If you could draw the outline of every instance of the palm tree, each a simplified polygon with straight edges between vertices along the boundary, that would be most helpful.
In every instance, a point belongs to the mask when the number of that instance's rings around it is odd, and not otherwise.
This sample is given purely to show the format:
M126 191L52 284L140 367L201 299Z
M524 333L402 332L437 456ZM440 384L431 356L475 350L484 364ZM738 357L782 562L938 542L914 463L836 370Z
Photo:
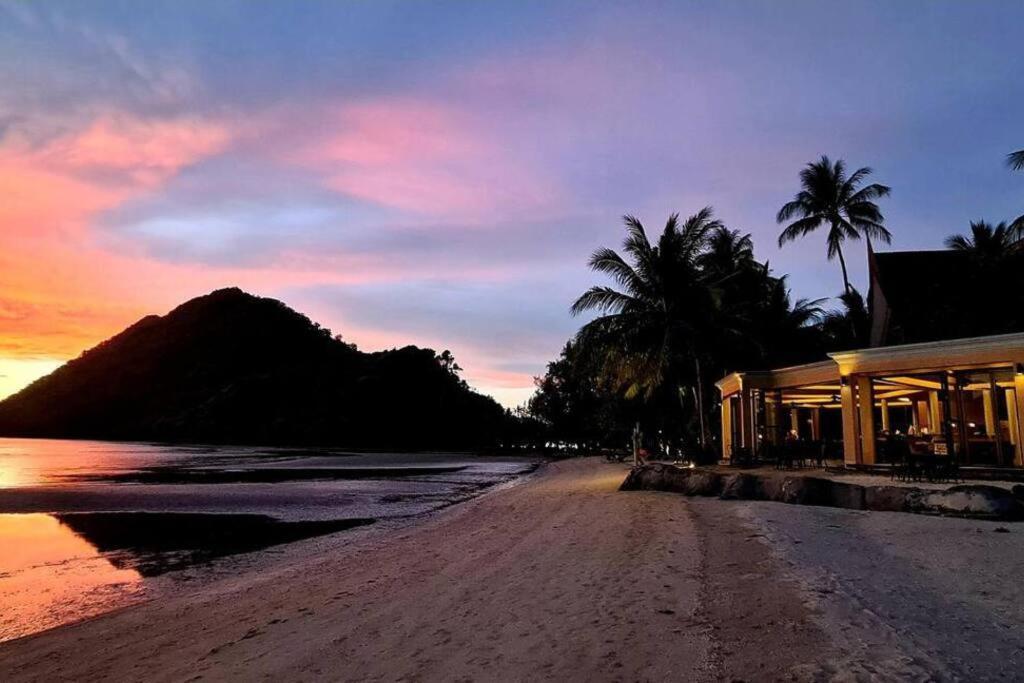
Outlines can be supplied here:
M1011 153L1007 157L1007 165L1014 170L1024 170L1024 150L1021 150ZM1011 223L1011 227L1021 233L1024 233L1024 215L1020 215Z
M807 235L826 225L830 228L827 237L827 256L829 260L838 257L841 265L845 293L852 290L841 245L846 239L855 240L865 236L870 250L872 238L891 243L891 233L883 226L884 218L874 200L890 195L890 187L875 183L861 187L861 182L873 172L870 168L864 166L847 177L844 161L838 160L834 163L825 155L819 161L810 163L800 172L801 191L777 213L777 222L781 224L796 217L781 233L778 240L779 246Z
M651 243L641 222L631 215L624 218L627 234L623 244L624 257L609 247L594 252L589 261L591 270L610 276L618 287L593 286L578 298L571 308L573 316L596 310L602 315L580 328L579 341L596 342L606 350L608 368L619 385L625 388L627 397L641 396L648 399L664 390L681 395L686 384L694 388L700 427L700 441L703 448L708 444L708 431L704 413L703 376L701 368L702 342L715 327L709 321L713 300L699 264L708 244L709 234L723 227L708 207L680 223L677 214L671 215L656 243Z
M970 223L970 235L951 235L945 241L946 248L969 253L976 258L979 262L994 265L1002 261L1009 256L1019 254L1024 250L1024 236L1020 229L1002 222L994 226L986 221L981 220Z

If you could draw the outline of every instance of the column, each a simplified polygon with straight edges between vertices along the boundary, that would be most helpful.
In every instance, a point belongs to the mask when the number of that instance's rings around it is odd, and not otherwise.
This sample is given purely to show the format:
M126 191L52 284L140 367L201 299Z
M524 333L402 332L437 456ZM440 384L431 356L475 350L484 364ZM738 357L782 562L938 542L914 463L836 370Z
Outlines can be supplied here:
M881 399L880 403L881 405L881 410L882 430L887 433L891 433L890 425L889 404L888 399Z
M991 390L985 389L983 392L983 401L984 417L986 434L989 436L999 437L999 432L996 419L995 404Z
M780 407L781 397L781 392L777 390L771 392L771 402L766 401L766 413L767 437L770 442L777 445L781 439L780 429L781 427L780 421L781 415Z
M870 377L857 376L857 390L859 413L859 430L862 459L862 464L869 465L875 464L876 438L873 411L873 389Z
M727 460L731 459L732 447L732 435L733 431L731 406L732 402L731 397L724 397L721 404L722 455L722 459Z
M936 389L929 391L929 426L931 434L943 435L942 408L939 398L939 393Z
M790 410L790 430L794 432L798 438L800 433L799 424L799 409L793 406Z
M859 444L855 390L855 377L842 377L840 393L843 427L844 459L845 465L857 465L861 461Z
M1015 465L1020 466L1024 466L1024 423L1024 373L1017 372L1015 375L1013 395L1007 397L1013 401L1008 400L1008 414L1014 414L1015 407L1014 423L1016 428L1011 431L1016 435L1015 454Z
M816 441L821 439L820 421L821 409L820 407L815 407L811 409L811 438Z
M753 435L751 432L753 406L751 392L749 389L743 389L740 394L740 447L752 448L753 440Z

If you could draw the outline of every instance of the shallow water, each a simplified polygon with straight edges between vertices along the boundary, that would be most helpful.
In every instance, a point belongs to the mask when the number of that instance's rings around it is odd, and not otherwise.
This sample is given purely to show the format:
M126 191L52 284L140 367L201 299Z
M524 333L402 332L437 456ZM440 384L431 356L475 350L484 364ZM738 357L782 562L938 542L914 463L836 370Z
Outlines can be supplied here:
M94 615L172 590L176 581L194 581L223 569L226 558L249 556L272 546L374 523L419 515L464 500L533 469L536 460L437 453L389 453L361 454L332 450L237 447L197 447L87 441L0 439L0 642Z

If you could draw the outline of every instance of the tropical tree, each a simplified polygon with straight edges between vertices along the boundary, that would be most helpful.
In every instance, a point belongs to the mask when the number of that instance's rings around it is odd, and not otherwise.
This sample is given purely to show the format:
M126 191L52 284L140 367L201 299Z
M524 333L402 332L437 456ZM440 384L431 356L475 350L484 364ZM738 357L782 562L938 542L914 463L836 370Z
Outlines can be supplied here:
M1011 153L1007 157L1007 163L1010 168L1014 170L1024 170L1024 150L1021 150ZM1024 215L1021 215L1014 220L1011 224L1012 227L1018 231L1024 233Z
M1007 157L1007 164L1014 170L1024 170L1024 150L1021 150L1011 153Z
M705 344L716 330L712 291L700 265L711 233L723 227L708 206L680 223L677 213L670 216L656 242L652 244L642 223L632 215L624 218L627 235L623 243L624 257L611 248L597 249L589 260L590 269L610 277L617 286L593 286L578 298L571 308L573 316L595 311L602 314L582 327L577 336L581 343L597 343L604 350L607 372L629 397L640 397L650 402L667 394L677 396L681 402L688 387L695 396L701 447L707 447L709 435L704 406L704 374L701 363L707 351Z
M863 297L854 287L838 297L843 309L828 311L821 317L819 329L822 340L828 350L839 351L863 348L869 345L871 321L869 312Z
M996 265L1011 256L1019 255L1024 249L1024 242L1020 229L1002 222L994 226L986 221L981 220L970 223L970 235L957 234L949 236L945 241L946 248L969 253L978 261L990 265Z
M875 200L889 195L890 187L875 183L862 186L863 181L873 172L869 167L862 167L847 176L844 160L831 161L826 155L819 160L808 164L800 173L801 190L778 211L777 221L780 225L796 218L785 227L778 239L779 246L814 232L827 225L827 256L830 261L838 256L841 266L845 293L852 291L842 246L846 240L856 240L865 237L870 250L872 238L889 243L892 235L884 226L884 218Z

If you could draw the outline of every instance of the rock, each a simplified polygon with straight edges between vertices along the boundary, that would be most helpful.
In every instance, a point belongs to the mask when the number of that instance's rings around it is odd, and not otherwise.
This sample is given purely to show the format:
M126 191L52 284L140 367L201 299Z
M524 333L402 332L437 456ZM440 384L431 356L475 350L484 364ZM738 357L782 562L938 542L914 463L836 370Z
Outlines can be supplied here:
M829 498L828 505L839 508L861 510L866 509L866 494L864 486L837 481L830 481L831 485L828 492Z
M864 509L879 511L902 512L910 511L909 497L915 493L920 494L921 490L908 487L886 486L866 486L864 490Z
M716 496L720 494L723 484L723 477L717 473L708 471L696 470L690 470L684 492L688 495L695 496Z
M827 505L829 501L829 489L833 482L823 479L810 477L788 476L783 481L781 493L781 502L804 505Z
M721 473L706 469L683 468L655 462L632 469L619 490L651 490L677 492L689 496L715 496L727 500L768 500L792 504L824 506L848 509L954 515L983 519L1016 520L1024 519L1024 487L1016 486L1014 491L992 486L976 485L962 485L943 490L923 490L918 488L891 486L862 486L824 478L736 472Z
M659 463L636 466L630 472L626 479L620 487L620 490L650 490L671 491L685 493L689 472L680 468L671 465Z
M981 518L1009 520L1024 518L1024 502L1010 491L999 487L984 485L958 485L945 490L926 492L914 504L922 513L947 514Z
M722 482L722 488L719 496L722 499L749 500L757 499L759 486L758 485L760 477L750 474L738 473L724 476Z

